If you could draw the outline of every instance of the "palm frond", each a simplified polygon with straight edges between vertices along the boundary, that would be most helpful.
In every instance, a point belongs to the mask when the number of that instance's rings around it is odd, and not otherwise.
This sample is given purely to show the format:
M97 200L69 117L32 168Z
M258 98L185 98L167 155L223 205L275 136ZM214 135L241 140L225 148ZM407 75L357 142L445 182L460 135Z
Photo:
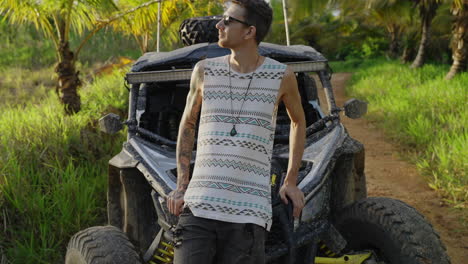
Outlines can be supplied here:
M118 29L128 29L131 34L136 35L131 32L137 28L133 25L142 26L141 20L136 19L136 21L130 19L137 18L136 14L137 15L145 15L144 11L145 12L156 4L160 0L153 0L151 1L147 1L142 4L133 7L121 12L119 11L123 8L120 6L113 6L114 10L116 10L112 16L104 19L97 19L93 29L83 40L80 44L75 54L78 55L80 51L87 41L98 31L106 26L110 25ZM148 17L152 19L154 15L147 13ZM121 28L114 26L118 24Z
M50 16L47 15L47 10L44 5L40 5L37 1L31 0L0 0L0 11L4 16L5 19L9 21L9 23L19 25L32 24L38 31L42 31L44 34L52 39L57 49L58 47L58 39L54 27L51 22Z
M328 6L330 1L328 0L316 0L312 1L308 0L293 0L291 1L286 1L286 2L288 6L288 13L293 21L297 21L311 16L315 13L320 11L324 9Z
M162 1L161 6L161 39L165 42L173 43L178 41L178 26L183 19L196 16L203 16L211 14L219 14L222 10L222 0L201 0L197 1L183 0L173 0L169 1ZM114 30L121 32L127 35L133 35L138 43L149 42L156 39L157 18L158 6L153 5L143 9L139 10L130 14L124 19L113 22L111 26ZM140 4L145 1L139 0L118 1L122 9L124 2L127 8L131 5Z

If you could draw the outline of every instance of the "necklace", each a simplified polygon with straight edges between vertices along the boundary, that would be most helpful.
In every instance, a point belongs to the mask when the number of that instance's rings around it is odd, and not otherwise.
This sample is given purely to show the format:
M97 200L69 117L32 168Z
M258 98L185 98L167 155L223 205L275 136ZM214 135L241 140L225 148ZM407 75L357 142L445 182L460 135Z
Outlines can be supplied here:
M256 71L256 68L255 70L252 74L250 78L246 92L245 92L243 100L241 106L237 115L237 117L234 116L233 110L233 106L232 101L233 103L232 95L231 78L231 74L230 57L228 58L229 74L229 82L231 105L231 113L232 117L235 117L233 127L230 132L231 137L232 136L234 136L238 133L237 132L235 125L237 124L237 120L239 117L241 112L252 81L253 79L253 77ZM256 62L255 67L257 66L260 56L258 56Z

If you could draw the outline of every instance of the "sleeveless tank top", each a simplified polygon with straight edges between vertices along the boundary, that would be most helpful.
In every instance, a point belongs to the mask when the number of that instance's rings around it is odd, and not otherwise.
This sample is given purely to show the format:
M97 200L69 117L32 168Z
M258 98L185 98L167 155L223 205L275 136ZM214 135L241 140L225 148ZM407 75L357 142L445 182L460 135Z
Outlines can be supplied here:
M244 74L233 71L231 66L231 88L229 82L228 56L224 56L205 60L203 94L197 142L197 149L192 177L184 198L185 202L195 216L200 217L235 223L253 223L264 227L269 231L272 223L272 214L270 180L271 161L276 122L276 116L275 105L286 65L266 57L264 61L254 72ZM230 135L234 124L238 134ZM248 84L253 74L253 78L248 90Z

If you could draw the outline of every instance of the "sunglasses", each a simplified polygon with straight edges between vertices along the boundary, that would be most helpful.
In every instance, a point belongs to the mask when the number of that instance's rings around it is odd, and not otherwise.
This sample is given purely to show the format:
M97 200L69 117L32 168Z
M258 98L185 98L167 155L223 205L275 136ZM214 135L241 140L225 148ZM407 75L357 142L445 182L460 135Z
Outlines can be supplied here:
M222 20L225 26L230 26L228 25L234 22L234 21L238 22L247 26L252 26L252 25L244 21L242 21L238 19L234 18L230 16L223 15L221 20Z

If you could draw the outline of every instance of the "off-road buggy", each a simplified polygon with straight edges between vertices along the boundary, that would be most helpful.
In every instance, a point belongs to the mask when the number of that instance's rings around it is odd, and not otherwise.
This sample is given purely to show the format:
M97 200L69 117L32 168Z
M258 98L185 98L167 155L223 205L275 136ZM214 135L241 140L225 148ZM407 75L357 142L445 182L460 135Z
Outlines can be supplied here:
M259 53L289 65L296 74L307 124L307 136L302 166L298 178L298 186L305 193L306 203L299 220L292 219L292 208L284 205L278 197L278 192L287 168L289 147L289 118L283 105L279 106L271 169L271 190L274 221L266 241L267 263L286 263L423 264L449 264L449 259L439 237L424 217L411 207L400 201L379 197L367 197L364 169L364 148L362 144L350 137L340 121L340 112L351 118L357 118L366 112L366 103L352 99L341 108L336 105L331 84L331 71L324 56L311 47L302 45L286 46L264 43L259 46ZM128 127L128 137L121 152L110 160L108 179L108 226L91 227L74 235L69 242L65 262L93 264L102 263L172 263L174 249L179 241L173 241L177 218L169 213L166 206L166 197L176 186L176 143L180 119L184 109L192 69L197 62L203 59L229 54L230 50L221 48L216 43L216 34L209 33L209 28L214 28L217 18L206 17L186 20L182 25L180 32L185 43L191 45L170 52L148 53L139 58L125 78L130 85L128 120L124 122ZM100 120L104 131L117 132L123 126L118 116L110 114ZM316 79L322 84L317 87Z

